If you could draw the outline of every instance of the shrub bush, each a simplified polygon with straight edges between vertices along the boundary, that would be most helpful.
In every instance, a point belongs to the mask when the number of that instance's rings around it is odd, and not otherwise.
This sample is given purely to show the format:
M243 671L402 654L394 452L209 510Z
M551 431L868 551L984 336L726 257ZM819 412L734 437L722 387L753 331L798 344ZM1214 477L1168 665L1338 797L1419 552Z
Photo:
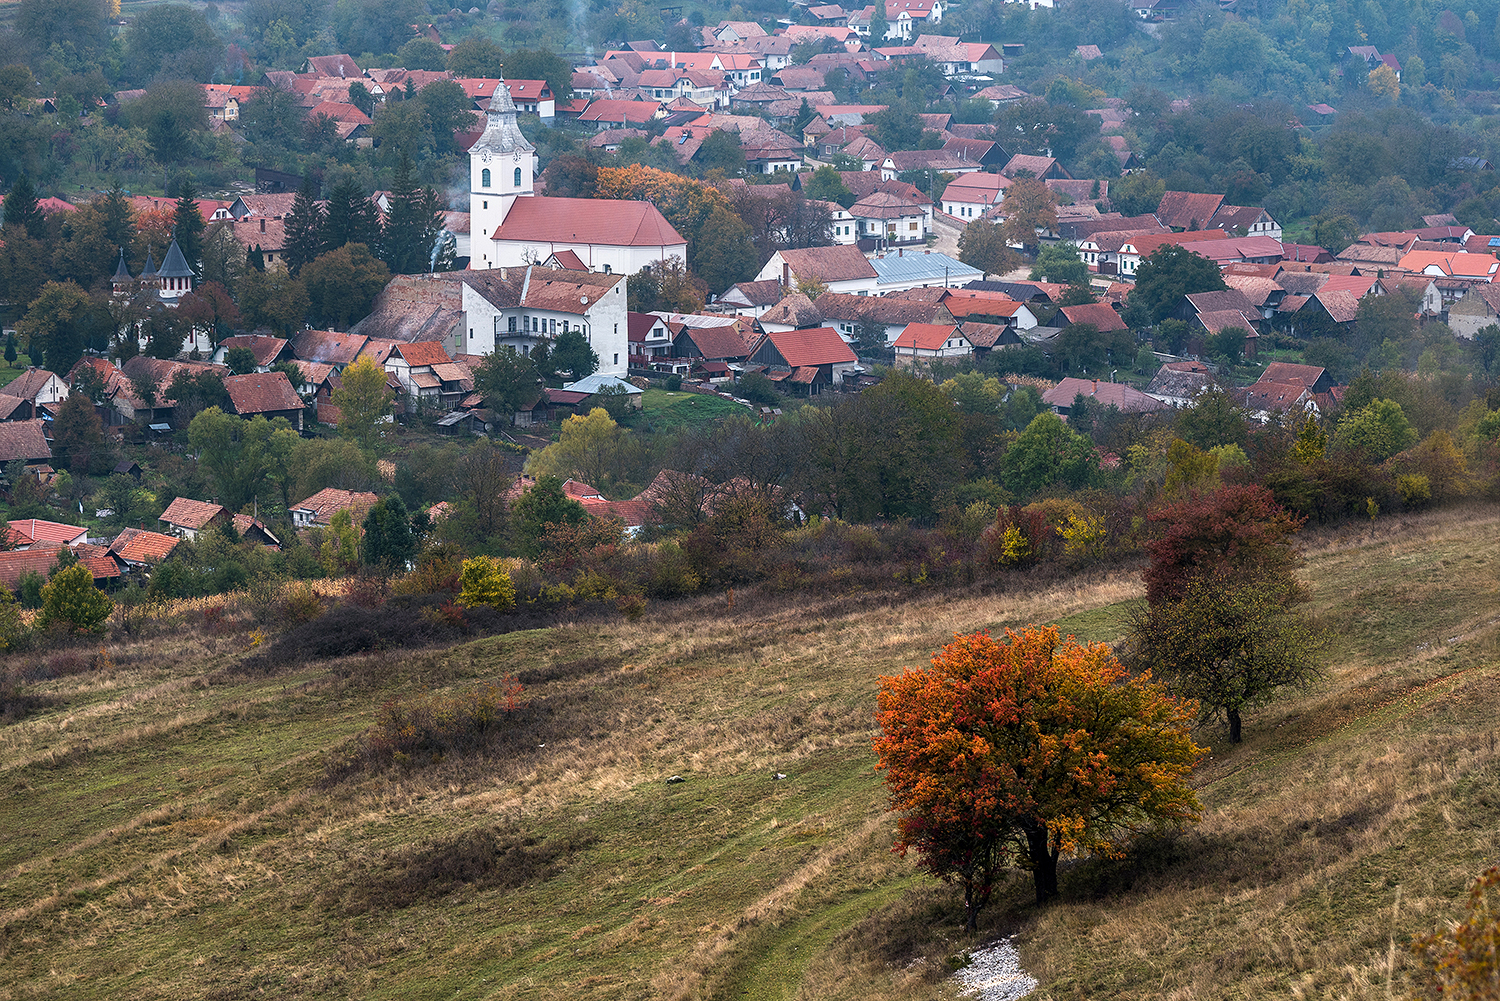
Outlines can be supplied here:
M506 611L515 607L515 590L509 575L494 558L484 556L463 561L459 580L461 591L457 602L464 607L488 606L500 611Z
M42 590L42 611L38 621L44 628L59 627L72 631L99 631L113 610L112 600L94 585L92 573L86 566L80 563L57 572Z
M1397 491L1401 497L1403 505L1409 509L1416 509L1427 505L1432 499L1431 485L1428 476L1421 474L1404 474L1397 477L1396 484Z
M429 760L450 753L471 749L482 743L488 733L507 715L516 711L521 705L522 687L513 677L500 682L489 682L453 695L430 695L409 699L388 701L379 710L374 724L366 736L366 754L375 760L408 763L425 756Z

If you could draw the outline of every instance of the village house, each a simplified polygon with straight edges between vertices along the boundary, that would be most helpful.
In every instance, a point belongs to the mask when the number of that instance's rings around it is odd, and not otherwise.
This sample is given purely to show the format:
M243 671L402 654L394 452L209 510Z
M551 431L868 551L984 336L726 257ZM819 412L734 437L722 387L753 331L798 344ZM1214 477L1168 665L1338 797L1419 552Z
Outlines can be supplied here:
M60 405L68 396L68 387L57 375L49 371L31 366L10 382L0 388L0 395L16 402L10 409L10 413L4 416L4 420L27 420L41 416L43 410L55 415Z
M790 392L816 396L825 389L841 387L845 381L861 371L853 352L832 327L823 327L766 333L751 351L749 363L764 368L768 377Z
M933 360L959 359L969 357L974 353L973 345L957 325L909 324L892 344L895 364L899 368L915 368L921 366L929 366Z
M230 512L219 504L195 500L184 497L176 497L158 519L167 526L169 533L191 540L213 527L232 522Z
M13 550L24 550L39 546L75 546L86 541L87 528L38 519L19 519L8 522L8 549Z
M756 276L756 281L780 280L784 289L792 288L794 283L820 282L829 291L874 295L878 281L878 273L860 250L850 245L800 249L779 250L773 254Z
M624 275L526 266L465 273L463 287L464 324L467 354L488 355L506 345L528 353L537 344L573 330L581 332L599 358L599 372L610 375L626 375L630 350Z
M378 501L377 495L371 492L356 492L329 487L293 505L289 511L294 528L327 527L338 512L348 510L355 524L362 522L365 515Z
M287 420L299 433L304 427L304 404L285 374L279 371L233 376L223 378L224 387L230 398L231 408L236 415L246 418L262 416L269 420L280 418Z
M1042 393L1042 402L1052 408L1053 412L1063 416L1070 415L1076 399L1080 397L1102 408L1114 407L1123 412L1150 412L1165 409L1168 405L1126 384L1072 377L1065 377L1058 385Z

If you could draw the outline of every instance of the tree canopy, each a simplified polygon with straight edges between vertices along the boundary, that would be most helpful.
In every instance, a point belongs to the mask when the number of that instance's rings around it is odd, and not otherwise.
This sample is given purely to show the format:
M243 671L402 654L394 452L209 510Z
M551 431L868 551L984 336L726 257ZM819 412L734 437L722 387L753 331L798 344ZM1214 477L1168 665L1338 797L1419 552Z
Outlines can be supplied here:
M1031 872L1039 905L1058 896L1057 862L1064 855L1121 856L1124 841L1137 833L1195 823L1201 808L1185 778L1205 752L1189 739L1188 728L1195 706L1171 697L1147 676L1130 676L1105 644L1082 646L1071 638L1060 640L1056 627L1031 628L994 638L982 632L959 637L933 656L931 667L880 679L877 751L893 810L899 812L896 850L916 852L924 869L963 888L966 924L971 931L1002 870L1013 865Z

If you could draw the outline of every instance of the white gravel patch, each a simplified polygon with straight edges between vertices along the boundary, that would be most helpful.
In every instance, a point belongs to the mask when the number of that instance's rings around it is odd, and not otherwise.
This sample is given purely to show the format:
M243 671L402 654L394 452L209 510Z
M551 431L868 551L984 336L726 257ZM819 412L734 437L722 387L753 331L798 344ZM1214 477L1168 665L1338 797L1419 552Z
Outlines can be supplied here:
M1009 937L970 952L971 963L952 975L965 994L983 1001L1018 1001L1031 995L1039 985L1038 981L1028 975L1021 969L1017 951Z

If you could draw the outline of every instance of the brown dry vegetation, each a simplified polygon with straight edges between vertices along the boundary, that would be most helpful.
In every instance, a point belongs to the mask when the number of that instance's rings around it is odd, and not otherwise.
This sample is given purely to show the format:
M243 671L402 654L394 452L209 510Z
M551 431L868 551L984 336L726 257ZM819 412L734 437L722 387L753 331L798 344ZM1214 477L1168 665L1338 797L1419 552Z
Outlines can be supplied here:
M1211 728L1198 737L1215 750L1196 777L1207 812L1199 829L1115 863L1078 861L1063 873L1064 903L1036 911L1020 877L983 916L981 936L965 939L956 895L889 853L891 827L870 748L877 677L919 663L956 632L1051 620L1087 639L1113 639L1140 587L1129 574L1081 579L1033 593L966 595L907 590L789 597L750 590L652 606L638 623L616 616L497 636L445 649L383 651L258 673L236 668L270 642L234 604L212 629L196 607L144 625L139 639L0 662L30 702L0 733L0 998L801 998L942 997L953 956L1000 933L1013 932L1045 998L1383 998L1408 992L1412 967L1401 945L1457 910L1464 885L1500 850L1500 758L1494 733L1500 617L1500 513L1489 507L1450 511L1304 539L1315 610L1339 637L1328 683L1246 721L1246 744L1232 748ZM452 691L513 675L526 685L528 704L482 752L419 766L375 768L355 753L380 704L393 697Z

